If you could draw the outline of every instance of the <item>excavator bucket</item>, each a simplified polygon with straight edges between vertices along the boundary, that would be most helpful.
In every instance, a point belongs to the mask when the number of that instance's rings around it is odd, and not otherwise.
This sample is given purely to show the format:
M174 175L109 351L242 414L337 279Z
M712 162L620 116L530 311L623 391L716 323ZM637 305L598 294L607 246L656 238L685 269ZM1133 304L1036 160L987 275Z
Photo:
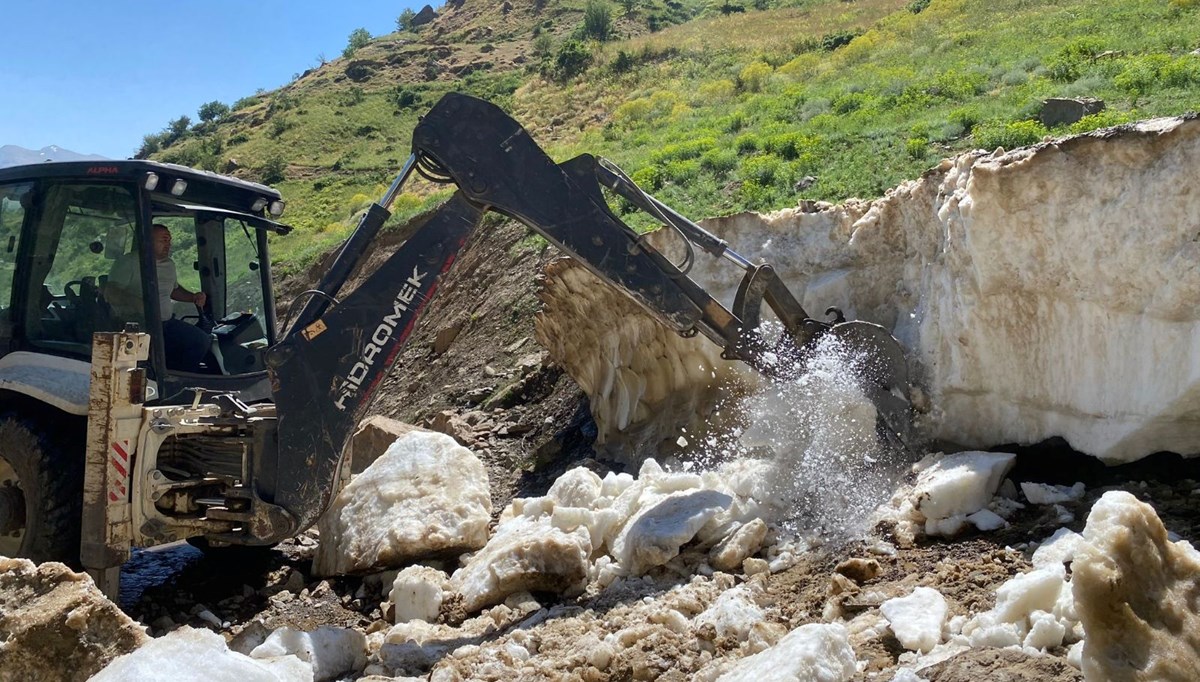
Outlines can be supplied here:
M901 449L908 449L911 438L912 408L909 396L910 387L907 363L903 350L898 341L882 326L864 321L849 321L832 325L809 344L810 353L814 351L817 344L834 349L853 370L865 395L875 405L879 418L877 424L880 434L885 441Z

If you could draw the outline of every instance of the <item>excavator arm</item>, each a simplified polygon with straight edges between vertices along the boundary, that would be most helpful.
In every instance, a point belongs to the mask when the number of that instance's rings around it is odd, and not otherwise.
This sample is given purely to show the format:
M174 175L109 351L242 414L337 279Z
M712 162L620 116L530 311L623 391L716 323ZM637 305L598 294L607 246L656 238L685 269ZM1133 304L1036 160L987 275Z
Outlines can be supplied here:
M766 373L776 372L781 345L800 356L817 338L832 331L861 346L874 357L871 398L894 418L908 406L897 390L907 388L905 361L897 343L883 328L863 322L829 323L811 318L768 265L756 265L731 250L727 244L641 190L621 171L605 161L586 154L556 165L519 124L489 102L454 93L444 96L419 123L413 134L413 154L382 200L368 210L317 288L313 290L283 340L267 353L279 423L274 456L259 457L254 474L259 497L286 511L297 531L311 525L330 502L344 446L460 250L488 211L496 211L523 223L625 294L676 333L687 336L699 333L720 345L726 358L741 360ZM432 180L456 184L458 190L402 247L351 294L339 299L340 290L389 216L388 207L413 171ZM610 211L603 194L605 188L646 211L684 238L687 256L680 265L672 262ZM686 275L696 250L729 260L746 272L731 309L725 307ZM759 335L762 303L771 308L785 330L778 342L768 343Z

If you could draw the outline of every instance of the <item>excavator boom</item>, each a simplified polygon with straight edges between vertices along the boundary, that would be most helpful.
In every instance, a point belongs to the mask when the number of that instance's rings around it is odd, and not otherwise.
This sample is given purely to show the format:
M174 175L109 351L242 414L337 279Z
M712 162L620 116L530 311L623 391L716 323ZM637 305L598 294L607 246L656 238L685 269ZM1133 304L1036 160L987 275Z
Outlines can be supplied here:
M741 360L766 373L775 372L778 344L768 344L760 335L761 307L765 301L785 328L780 342L798 357L822 334L837 333L876 358L869 392L894 432L908 405L897 393L908 387L903 355L887 331L865 322L829 323L811 319L769 265L756 265L728 248L727 244L641 190L612 164L586 154L559 164L550 159L521 125L491 103L453 92L443 97L420 122L413 133L413 154L381 202L370 208L296 318L283 341L270 349L267 360L278 414L277 452L259 459L254 476L260 497L286 511L296 532L312 524L328 505L336 480L340 453L459 251L489 210L519 220L625 294L669 328L682 335L702 334L722 347L725 358ZM340 290L389 215L388 207L411 172L415 171L432 180L456 184L458 191L388 260L352 293L339 299ZM684 238L688 256L681 265L673 263L609 210L603 190L622 196ZM725 307L686 275L696 250L729 260L746 273L731 309Z

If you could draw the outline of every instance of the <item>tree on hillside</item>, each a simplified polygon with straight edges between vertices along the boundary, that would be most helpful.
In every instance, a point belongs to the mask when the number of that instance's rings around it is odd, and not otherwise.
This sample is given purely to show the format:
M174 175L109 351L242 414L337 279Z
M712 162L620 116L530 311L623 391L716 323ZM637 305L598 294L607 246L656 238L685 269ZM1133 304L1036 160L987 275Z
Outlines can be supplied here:
M620 0L625 15L629 15L633 14L636 9L638 4L638 0Z
M585 38L593 38L599 41L607 41L612 35L612 19L610 5L602 0L589 0L585 8L583 20L582 33Z
M371 40L372 36L365 28L357 28L349 34L348 43L341 56L348 58L352 56L360 49L368 44Z
M397 30L401 32L412 30L414 27L412 22L416 15L412 9L405 8L396 20Z
M201 121L205 123L216 121L227 115L230 111L230 107L222 102L216 100L203 104L198 111L198 116Z
M144 135L142 144L135 153L134 158L139 159L145 159L160 150L166 133L165 132L152 133Z
M191 125L191 120L188 116L184 115L169 122L167 128L163 131L161 139L161 147L165 149L186 135Z

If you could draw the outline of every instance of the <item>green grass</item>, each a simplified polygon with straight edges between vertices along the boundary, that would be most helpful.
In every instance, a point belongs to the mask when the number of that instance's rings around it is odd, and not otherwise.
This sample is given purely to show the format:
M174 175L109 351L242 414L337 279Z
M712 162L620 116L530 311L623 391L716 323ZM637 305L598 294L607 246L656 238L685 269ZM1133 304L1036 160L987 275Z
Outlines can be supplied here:
M400 83L378 77L360 84L333 80L345 65L339 60L238 110L210 134L185 138L157 156L218 169L231 157L251 180L277 156L287 162L283 190L297 234L276 241L282 270L301 268L349 232L365 202L379 195L408 154L409 136L418 116L451 88L487 97L515 115L556 160L587 151L612 159L658 197L694 219L744 210L767 211L796 205L802 199L839 201L852 197L871 198L935 165L939 159L973 148L1010 147L1148 117L1200 110L1200 40L1200 3L1189 0L936 0L916 2L909 0L772 0L769 10L722 15L693 2L685 10L700 17L656 32L591 46L592 63L580 76L561 83L544 77L535 62L523 71L480 71L460 80ZM1107 111L1067 128L1046 131L1035 119L1040 101L1054 95L1105 99ZM419 59L423 46L399 44L391 35L360 51L358 57ZM418 184L398 203L398 221L437 202L437 188ZM614 5L623 32L645 20L644 12L627 17ZM566 8L568 20L586 3L580 0ZM804 190L796 190L798 180L816 178ZM639 229L651 221L629 215Z

